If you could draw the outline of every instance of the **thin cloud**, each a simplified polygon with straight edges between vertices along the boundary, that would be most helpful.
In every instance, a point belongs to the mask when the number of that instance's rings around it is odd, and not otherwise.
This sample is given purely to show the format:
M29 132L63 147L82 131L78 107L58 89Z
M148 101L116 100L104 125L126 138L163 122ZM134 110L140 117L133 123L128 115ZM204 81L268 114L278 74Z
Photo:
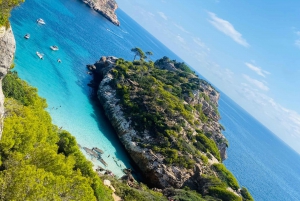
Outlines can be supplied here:
M270 72L264 70L259 67L255 66L252 64L246 62L245 65L250 69L257 73L259 75L263 77L266 77L267 74L270 74Z
M242 36L242 34L235 30L234 26L229 22L223 19L217 17L215 13L209 12L208 11L209 17L210 15L211 20L208 20L213 26L223 33L231 38L236 42L243 46L248 47L250 46L247 42Z
M300 42L299 35L300 37L300 31L294 31L294 32L298 37L298 38L299 39L295 40L294 45L299 48L300 48ZM293 29L295 29L294 27Z
M148 12L148 15L152 17L156 16L153 14L154 13Z
M175 23L173 23L177 28L186 33L191 33L186 30L186 29L179 25Z
M206 43L204 43L198 38L193 38L194 43L196 44L202 48L208 50L206 51L210 51L210 49L204 44Z
M256 110L259 110L265 114L268 118L262 117L263 119L258 118L261 122L265 122L267 126L283 140L293 148L300 153L299 144L300 146L300 115L295 111L287 108L281 105L272 98L252 88L246 84L242 84L241 88L238 91L239 94L244 97L248 100L254 102Z
M299 39L295 41L295 45L299 48L300 48L300 40Z
M186 44L185 39L184 41L184 37L183 39L180 35L177 35L176 37L178 40L179 41L184 44Z
M168 19L168 17L162 12L158 12L158 13L163 19L167 21Z
M243 74L243 77L250 83L262 90L267 91L270 89L262 82L255 79L250 78L248 75Z

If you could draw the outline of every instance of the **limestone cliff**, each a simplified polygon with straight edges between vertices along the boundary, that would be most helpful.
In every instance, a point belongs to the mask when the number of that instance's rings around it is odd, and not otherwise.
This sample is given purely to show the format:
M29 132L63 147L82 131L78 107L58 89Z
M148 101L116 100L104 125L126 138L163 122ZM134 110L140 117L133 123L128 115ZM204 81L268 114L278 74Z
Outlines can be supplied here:
M0 29L0 139L2 135L3 125L4 105L4 96L2 90L2 80L9 70L12 64L15 51L16 45L15 39L11 28L6 29L2 26Z
M120 22L119 22L115 13L115 12L118 7L118 6L115 0L82 0L83 2L96 11L102 15L114 24L118 26L120 25Z
M180 70L177 64L168 60L169 64L165 65L163 59L155 63L155 66L150 62L142 68L140 62L136 62L137 64L125 62L114 57L103 57L93 65L88 65L88 67L94 74L94 79L91 85L97 87L97 96L101 103L109 120L116 131L121 141L130 155L142 172L150 186L156 187L164 189L169 187L180 188L187 186L201 193L207 194L210 187L207 177L208 174L213 177L219 173L213 168L213 164L218 164L226 158L227 141L221 132L222 127L218 122L220 117L217 109L219 94L210 84L203 80L201 80L194 74ZM168 73L175 70L174 76L180 75L179 80L183 80L180 100L186 109L189 110L192 117L185 114L181 115L176 111L169 111L165 107L167 100L162 100L157 90L162 90L171 91L172 86L164 85L163 89L155 88L154 93L155 98L151 99L145 90L142 86L143 82L141 76L148 77L159 84L159 80L149 75L161 76L159 73ZM149 123L146 119L148 115L155 113L168 119L157 120L158 124L164 124L168 128L178 128L178 130L167 130L161 131L167 133L159 133L153 124L149 127L141 126L144 119L145 124ZM146 111L144 117L141 116L136 117L135 108ZM213 141L217 146L217 153L207 145ZM189 88L190 91L185 91L185 86L186 88L193 79L196 84ZM134 106L129 110L125 108L127 104L141 104L136 107ZM124 88L131 92L124 95ZM171 143L165 145L164 140ZM174 86L177 80L173 80ZM138 98L141 102L135 102ZM160 102L154 104L154 100ZM180 104L173 108L179 108ZM149 90L154 89L151 85ZM169 159L172 154L173 160ZM233 192L239 196L237 191ZM121 74L122 70L126 74ZM155 71L160 72L155 75ZM182 127L177 127L179 123Z

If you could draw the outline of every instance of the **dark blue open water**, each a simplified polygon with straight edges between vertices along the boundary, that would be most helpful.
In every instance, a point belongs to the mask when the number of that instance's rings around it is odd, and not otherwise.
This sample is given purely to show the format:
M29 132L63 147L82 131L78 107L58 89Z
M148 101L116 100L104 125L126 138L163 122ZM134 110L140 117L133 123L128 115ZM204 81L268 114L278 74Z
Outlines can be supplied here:
M28 0L12 12L11 22L17 43L17 50L15 58L16 68L21 78L38 88L40 95L47 99L49 111L55 124L71 132L82 146L92 147L97 146L105 151L104 160L109 164L108 168L118 175L122 175L121 168L130 167L130 162L115 134L99 108L89 98L90 90L87 85L91 78L86 72L85 64L93 63L103 55L112 55L130 60L134 57L130 51L131 47L139 46L145 51L150 51L154 52L153 60L166 55L172 59L182 60L173 53L120 10L117 11L121 24L120 28L115 26L81 2L76 0ZM300 200L300 157L278 139L269 131L226 96L222 93L219 108L222 118L221 122L226 128L225 134L229 141L230 145L228 152L228 158L225 162L226 166L235 174L241 185L246 186L250 191L256 200ZM57 53L50 50L49 45L58 45L60 49ZM47 25L39 25L35 22L37 18L43 18ZM36 55L36 51L44 53L44 60L40 60ZM22 37L27 33L31 33L31 37L28 41ZM58 58L62 59L62 63L57 63ZM112 157L119 159L116 163Z

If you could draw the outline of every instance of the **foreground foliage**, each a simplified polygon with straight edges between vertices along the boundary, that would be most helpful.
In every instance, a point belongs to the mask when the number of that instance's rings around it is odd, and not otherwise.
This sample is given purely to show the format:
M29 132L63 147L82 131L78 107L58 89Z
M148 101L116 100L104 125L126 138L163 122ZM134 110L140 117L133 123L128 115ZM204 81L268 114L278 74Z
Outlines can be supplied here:
M155 191L150 189L145 185L141 183L137 183L137 181L132 187L128 186L125 180L118 180L109 176L103 176L100 178L105 179L109 179L112 183L116 190L116 194L121 197L124 201L165 201L169 200L180 201L214 201L218 200L214 198L209 196L203 197L195 191L194 191L187 189L175 189L171 188L165 189L164 188L163 193Z
M9 23L8 18L10 17L10 13L13 8L14 7L18 5L23 2L25 1L23 0L0 0L0 27L3 26L9 27Z
M141 183L136 183L135 187L131 187L127 185L126 181L120 180L118 180L109 176L104 175L100 178L110 180L116 191L115 193L119 196L125 201L167 201L168 199L161 193L151 190L145 185Z
M18 78L17 72L11 72L3 79L3 90L6 97L5 104L5 111L4 128L2 138L0 142L0 154L1 158L0 175L0 200L18 200L21 198L24 200L78 200L83 201L102 200L100 201L112 200L111 194L111 190L104 186L101 180L92 169L92 165L79 150L75 138L66 131L61 130L52 124L50 114L44 110L47 106L46 101L37 95L37 90Z

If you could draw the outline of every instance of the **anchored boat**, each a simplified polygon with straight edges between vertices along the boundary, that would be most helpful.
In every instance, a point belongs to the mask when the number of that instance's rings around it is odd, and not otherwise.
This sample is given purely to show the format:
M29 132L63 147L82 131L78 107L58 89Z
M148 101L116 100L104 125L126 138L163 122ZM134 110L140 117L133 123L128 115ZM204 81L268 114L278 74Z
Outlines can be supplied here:
M30 37L30 34L26 33L28 34L25 34L24 38L27 39L31 38Z
M54 51L58 51L59 50L58 46L54 45L49 47Z
M44 20L42 18L38 18L40 19L37 19L37 23L43 25L45 25L46 24Z
M44 54L41 53L37 51L36 53L39 58L42 59L43 59Z

